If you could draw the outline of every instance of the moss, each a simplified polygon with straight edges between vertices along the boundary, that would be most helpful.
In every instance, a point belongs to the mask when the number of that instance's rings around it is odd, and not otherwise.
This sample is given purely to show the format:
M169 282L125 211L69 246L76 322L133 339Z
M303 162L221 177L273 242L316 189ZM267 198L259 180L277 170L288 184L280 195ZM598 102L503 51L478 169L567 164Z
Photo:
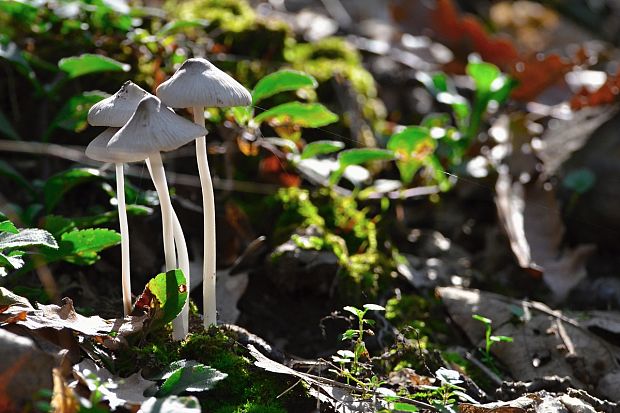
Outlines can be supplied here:
M339 292L342 298L352 303L359 303L363 293L366 300L372 300L373 295L380 291L382 285L389 283L390 277L396 267L395 254L378 239L377 223L380 219L379 215L371 216L369 209L360 207L353 196L341 196L326 188L311 192L302 188L282 188L275 198L283 210L275 226L278 230L274 238L281 242L290 238L299 248L325 250L333 252L339 261L340 271L345 277L339 285ZM313 233L312 237L300 236L306 229Z
M209 331L192 333L185 341L178 343L170 342L166 334L151 338L149 343L139 346L133 346L127 351L120 352L116 365L122 375L131 374L137 365L147 372L158 372L173 361L182 359L195 360L227 374L228 377L211 390L197 395L204 411L216 413L282 413L287 411L286 404L294 399L303 399L308 397L298 389L290 392L284 398L277 397L294 383L287 377L266 372L256 367L250 359L246 349L237 342L234 335L223 328L212 327Z

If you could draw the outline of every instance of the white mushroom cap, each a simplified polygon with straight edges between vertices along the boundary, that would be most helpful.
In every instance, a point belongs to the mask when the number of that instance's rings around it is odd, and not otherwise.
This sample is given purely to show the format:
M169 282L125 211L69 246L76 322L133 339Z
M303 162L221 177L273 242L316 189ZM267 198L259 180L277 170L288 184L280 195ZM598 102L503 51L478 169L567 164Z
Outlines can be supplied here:
M130 160L136 158L136 154L132 154L128 159L127 154L110 152L107 147L108 144L111 139L121 128L109 127L90 142L85 151L85 155L90 158L101 162L118 163L132 162ZM149 154L141 154L142 159L146 159Z
M206 129L178 115L161 103L159 99L152 95L147 95L139 104L133 116L110 140L107 147L110 153L123 155L130 162L143 160L148 157L150 153L173 150L194 140L199 137L208 134Z
M252 100L250 92L230 76L216 67L205 58L192 58L185 61L172 77L157 87L156 94L165 104L177 108L202 107L222 107L245 106L251 105Z
M89 111L88 116L88 123L94 126L122 127L127 123L135 111L142 98L150 94L132 82L127 80L115 94L93 105Z

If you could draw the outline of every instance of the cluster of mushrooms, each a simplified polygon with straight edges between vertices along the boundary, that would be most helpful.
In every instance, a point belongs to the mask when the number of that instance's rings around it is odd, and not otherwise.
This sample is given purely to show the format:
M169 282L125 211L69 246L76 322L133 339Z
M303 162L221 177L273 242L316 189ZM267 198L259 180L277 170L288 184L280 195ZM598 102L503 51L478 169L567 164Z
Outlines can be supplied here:
M98 161L115 164L119 221L121 238L122 285L124 312L127 316L132 309L131 296L129 238L125 201L123 167L124 163L145 161L159 198L162 216L163 240L166 272L180 267L190 285L190 272L187 246L180 223L171 203L161 153L174 150L196 139L196 153L202 192L204 223L203 288L204 328L216 323L216 252L214 195L206 151L204 107L230 107L251 105L251 93L230 76L203 58L191 58L184 62L171 78L157 87L155 97L130 81L126 82L115 94L95 104L88 113L88 122L93 126L106 126L106 130L95 138L86 149L86 156ZM183 340L188 333L188 303L173 323L173 340ZM192 108L194 123L176 114L171 108Z

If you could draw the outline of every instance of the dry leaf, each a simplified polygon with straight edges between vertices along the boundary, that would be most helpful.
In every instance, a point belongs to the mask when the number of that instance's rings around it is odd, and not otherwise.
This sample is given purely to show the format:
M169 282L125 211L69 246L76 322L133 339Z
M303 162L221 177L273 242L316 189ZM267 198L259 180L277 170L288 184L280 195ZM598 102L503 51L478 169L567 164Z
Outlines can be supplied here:
M553 190L546 190L541 178L525 185L515 181L505 172L500 172L496 184L496 203L498 214L510 241L511 248L521 267L543 272L543 279L557 300L563 300L578 283L587 276L585 264L587 259L595 249L593 245L580 245L574 248L563 248L562 243L565 230L561 217L560 209Z
M498 294L450 287L436 289L455 324L462 328L472 342L478 346L484 347L485 333L483 324L472 318L473 313L492 319L493 334L513 337L514 343L495 343L492 348L492 353L502 364L506 366L515 380L529 381L542 377L554 375L571 377L572 383L581 388L595 386L604 378L620 371L617 366L614 347L604 340L589 331L587 327L581 325L578 319L587 318L587 314L568 314L553 310L542 303L516 300ZM522 314L519 324L514 322L518 313Z
M77 400L73 391L67 384L62 376L60 369L56 368L52 369L53 383L53 393L51 401L52 413L76 413L79 411L80 407L78 400Z

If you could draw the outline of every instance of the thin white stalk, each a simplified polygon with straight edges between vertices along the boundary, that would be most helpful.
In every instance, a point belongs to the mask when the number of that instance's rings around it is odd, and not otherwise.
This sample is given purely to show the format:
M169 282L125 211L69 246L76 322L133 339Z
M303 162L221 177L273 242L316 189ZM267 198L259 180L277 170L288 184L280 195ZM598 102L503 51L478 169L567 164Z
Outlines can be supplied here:
M177 341L185 339L189 331L189 295L191 283L190 280L190 267L188 251L186 241L178 218L174 209L172 209L173 217L174 237L178 258L179 267L183 272L186 278L186 282L188 294L188 298L181 313L173 321L173 340Z
M179 267L183 272L186 278L187 287L189 296L190 280L190 265L187 244L177 214L171 206L172 216L173 234L174 242L177 252ZM189 331L188 320L189 322L189 300L188 298L181 313L173 322L173 340L178 341L185 339ZM154 181L151 163L149 157L145 161L152 180Z
M121 262L122 286L124 316L128 316L132 309L131 292L130 265L129 236L129 231L127 217L125 198L124 177L123 163L115 163L116 175L116 182L117 204L121 237Z
M216 306L216 244L215 221L215 207L213 187L207 159L206 138L203 136L196 139L196 149L198 168L202 191L203 209L203 229L204 233L203 270L203 303L204 327L206 328L217 323ZM194 123L204 127L205 123L203 107L192 107Z
M152 179L159 198L162 216L163 238L165 258L165 263L166 271L170 271L176 269L176 258L174 244L174 240L172 220L172 207L170 198L164 169L160 152L151 153L149 157L151 167Z

